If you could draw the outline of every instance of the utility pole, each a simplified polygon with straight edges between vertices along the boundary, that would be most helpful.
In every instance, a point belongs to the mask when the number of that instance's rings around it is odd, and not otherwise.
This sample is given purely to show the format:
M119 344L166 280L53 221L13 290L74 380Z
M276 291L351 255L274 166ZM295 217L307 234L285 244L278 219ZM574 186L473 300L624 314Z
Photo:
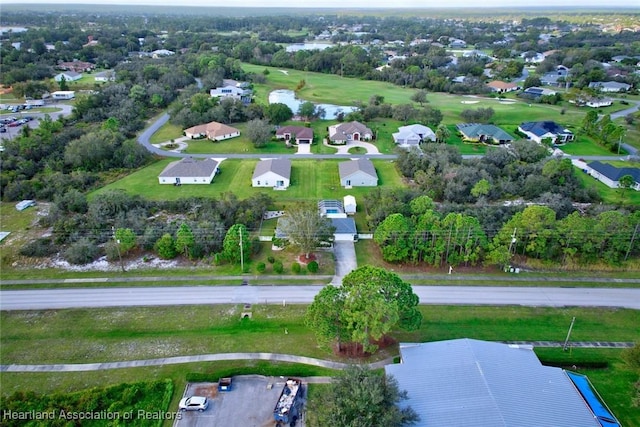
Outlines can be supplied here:
M575 319L575 315L572 319L568 332L568 333L563 346L563 351L566 351L567 347L570 337L571 332L574 325Z
M517 228L514 228L514 230L511 237L511 240L508 251L509 255L509 260L511 259L511 255L512 249L517 240L516 238Z
M240 241L239 246L240 244L241 265L241 274L245 273L244 272L244 268L243 251L243 246L242 229L243 228L239 227L239 233Z
M123 273L125 270L121 254L120 247L120 240L116 239L115 231L115 227L112 226L112 232L114 240L116 243L116 247L119 258L120 264Z

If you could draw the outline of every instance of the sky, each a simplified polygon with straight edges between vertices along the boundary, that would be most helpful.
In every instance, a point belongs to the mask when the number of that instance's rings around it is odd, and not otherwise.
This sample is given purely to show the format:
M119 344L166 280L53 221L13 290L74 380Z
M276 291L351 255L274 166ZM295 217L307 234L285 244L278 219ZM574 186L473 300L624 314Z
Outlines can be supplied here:
M475 0L366 0L323 0L319 1L299 0L183 0L178 1L174 0L68 0L64 1L56 0L21 0L19 4L54 3L77 4L111 4L181 6L237 7L249 7L253 8L270 7L299 8L344 8L348 9L363 8L427 8L470 7L478 8L487 7L539 7L548 6L571 7L586 7L590 6L605 7L620 6L631 7L640 9L640 0L498 0L484 0L479 2ZM18 3L10 0L5 3Z

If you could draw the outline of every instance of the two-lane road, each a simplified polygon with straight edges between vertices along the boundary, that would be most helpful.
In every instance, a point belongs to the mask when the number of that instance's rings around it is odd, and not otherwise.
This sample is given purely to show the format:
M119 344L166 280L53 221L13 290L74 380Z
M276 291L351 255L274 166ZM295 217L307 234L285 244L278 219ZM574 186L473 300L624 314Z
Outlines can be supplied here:
M180 287L89 288L75 289L7 290L0 291L0 310L26 310L103 307L189 305L261 303L276 304L306 304L311 302L323 286L186 286ZM570 306L595 307L614 307L640 309L640 288L573 288L551 287L489 287L467 286L413 286L414 291L420 298L421 304L446 305L512 305L557 307Z

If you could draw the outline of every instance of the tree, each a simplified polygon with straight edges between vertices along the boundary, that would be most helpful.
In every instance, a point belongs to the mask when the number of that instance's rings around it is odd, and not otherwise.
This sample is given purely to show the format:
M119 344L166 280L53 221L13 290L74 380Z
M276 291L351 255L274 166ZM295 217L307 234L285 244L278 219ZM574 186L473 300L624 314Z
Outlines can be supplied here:
M177 254L175 247L175 243L173 238L170 233L166 233L155 242L154 248L160 258L165 259L173 259Z
M474 197L479 198L479 197L488 195L491 187L489 182L485 179L483 178L475 184L471 191L471 193Z
M264 110L264 114L267 119L273 124L278 125L292 118L293 114L292 110L286 104L280 103L274 103L268 105Z
M400 213L388 215L378 226L374 233L374 241L381 247L383 259L388 262L403 262L408 259L411 249L411 232L412 228L407 219Z
M449 138L451 134L447 126L443 124L440 124L437 128L435 133L437 142L445 142Z
M272 128L268 121L263 119L253 119L247 123L245 133L246 135L256 148L264 147L271 137Z
M355 365L344 370L336 382L316 399L311 401L308 414L307 423L310 427L320 427L333 425L344 427L399 427L415 424L420 418L410 406L399 406L400 402L407 399L407 393L400 390L394 377L378 373L365 367Z
M420 89L412 95L410 99L415 102L423 106L424 103L428 102L427 99L427 91L423 89Z
M290 243L296 247L308 257L309 255L321 242L331 240L334 230L329 219L319 215L317 207L311 203L300 203L290 207L279 221L279 227L282 232L287 235Z
M400 121L406 124L411 120L415 118L417 111L412 104L399 104L393 106L393 110L392 116L394 120Z
M242 224L235 224L229 228L223 242L223 249L222 253L224 258L232 264L236 264L248 261L251 250L251 243L246 226Z
M619 188L620 188L623 195L625 195L629 189L630 189L636 184L635 179L630 175L629 174L622 176L619 180Z
M189 258L193 255L193 251L195 247L195 238L194 234L192 230L186 223L182 223L176 233L175 247L177 252L182 253L185 257Z
M129 228L119 228L115 230L115 236L116 242L119 246L120 253L125 254L132 250L136 245L137 237L134 231Z
M298 113L298 115L305 118L307 121L314 117L316 113L316 105L313 103L308 101L303 103L299 106Z
M67 91L69 88L65 77L63 76L61 76L59 83L59 89L62 91Z

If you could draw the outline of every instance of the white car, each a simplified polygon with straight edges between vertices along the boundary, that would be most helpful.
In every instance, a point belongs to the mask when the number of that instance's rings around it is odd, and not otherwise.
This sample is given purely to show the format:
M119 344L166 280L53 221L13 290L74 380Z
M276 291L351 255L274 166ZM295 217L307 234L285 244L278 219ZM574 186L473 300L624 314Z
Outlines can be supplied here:
M206 397L196 396L192 396L190 397L181 399L179 405L179 409L183 411L187 411L196 410L201 412L207 409L209 402Z

